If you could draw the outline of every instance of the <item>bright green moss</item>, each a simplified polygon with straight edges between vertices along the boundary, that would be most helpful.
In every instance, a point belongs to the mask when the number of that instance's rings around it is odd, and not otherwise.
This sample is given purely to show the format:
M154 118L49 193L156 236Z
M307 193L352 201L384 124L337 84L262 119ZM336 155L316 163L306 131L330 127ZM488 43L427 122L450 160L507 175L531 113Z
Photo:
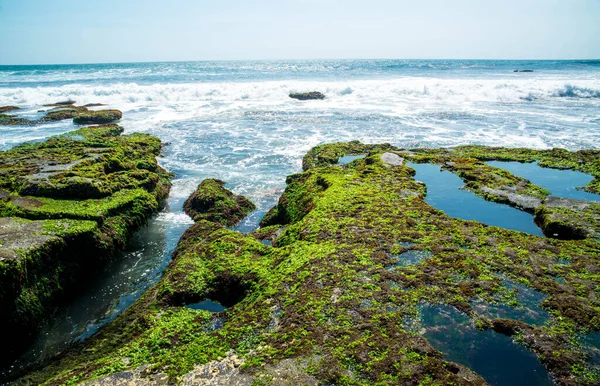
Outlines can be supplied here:
M385 384L483 384L483 380L462 366L448 361L418 333L407 331L406 322L418 315L421 304L449 304L463 313L464 318L481 330L490 329L510 336L536 354L561 383L595 384L598 365L588 363L576 336L590 330L600 330L600 305L597 291L599 279L595 269L600 263L600 250L597 239L567 240L550 239L449 217L424 202L425 187L413 180L414 170L404 165L394 166L381 162L381 152L393 152L412 161L444 163L461 157L461 164L454 170L489 187L488 172L502 178L502 184L521 183L524 193L543 199L546 193L537 187L524 185L515 176L483 166L476 158L434 150L411 153L385 146L380 148L354 144L321 146L310 151L307 172L288 177L288 185L269 221L271 226L250 236L228 230L213 222L199 221L184 234L162 280L101 333L67 357L32 375L33 381L70 382L132 369L147 363L154 373L165 372L177 383L195 367L217 359L230 349L245 360L243 370L258 383L270 377L269 369L287 359L306 360L313 364L298 371L309 373L322 383L362 385ZM516 310L531 306L520 302L518 289L505 285L508 280L542 293L545 299L540 306L549 312L547 323L538 325L511 319L495 319L480 313L472 304L475 300ZM194 313L183 306L206 299L216 300L229 307L224 313L210 316L203 312ZM334 164L346 152L368 155L343 167ZM398 264L401 254L411 251L424 257L417 262ZM265 247L253 237L273 239L275 247ZM565 278L563 285L554 281L557 276ZM123 356L136 359L125 365Z

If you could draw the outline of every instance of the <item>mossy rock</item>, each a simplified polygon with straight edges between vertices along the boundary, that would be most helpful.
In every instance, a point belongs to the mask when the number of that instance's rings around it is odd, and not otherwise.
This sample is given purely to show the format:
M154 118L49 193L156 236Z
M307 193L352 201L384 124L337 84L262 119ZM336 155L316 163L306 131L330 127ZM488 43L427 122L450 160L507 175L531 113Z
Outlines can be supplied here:
M73 118L73 122L76 124L101 124L110 123L122 119L122 112L118 110L100 110L98 111L89 111L81 114Z
M461 312L477 328L510 336L539 358L559 384L595 385L600 381L598 364L588 362L577 337L600 329L599 268L600 262L599 241L593 236L574 241L546 238L450 217L425 203L426 187L414 180L414 171L402 161L441 163L473 184L473 190L486 186L498 188L486 173L496 173L502 182L519 184L524 195L532 194L548 204L544 192L502 171L483 167L470 149L416 149L409 151L386 145L366 145L355 143L322 145L308 152L305 172L289 177L281 201L268 217L272 225L249 236L222 227L230 206L209 205L217 212L211 221L200 219L184 234L162 279L132 306L90 340L72 348L66 355L24 378L33 383L76 383L91 380L101 385L125 377L135 384L157 379L186 384L200 378L216 384L229 383L254 384L295 378L299 384L486 384L484 379L464 366L447 360L424 336L408 327L424 304L449 306ZM541 306L548 312L548 321L538 324L484 314L474 304L530 311L505 283L507 279L544 296ZM230 199L219 180L208 180L202 193L208 202ZM228 310L214 314L185 306L206 300L219 301ZM343 166L337 164L337 158L350 154L367 154L364 158ZM406 252L425 256L419 263L398 264ZM521 152L522 157L542 157L551 165L559 162L545 153ZM272 238L276 247L265 246L255 238ZM575 153L555 152L564 160L579 156ZM460 162L464 165L452 168L448 162Z
M157 164L156 157L160 151L161 143L157 138L143 134L121 136L123 128L116 125L87 127L40 142L24 144L0 153L0 305L4 311L0 322L0 331L11 331L10 338L5 339L0 361L4 363L19 353L50 316L55 306L73 294L115 257L135 230L139 229L161 205L170 190L170 175Z
M224 187L224 181L213 179L204 179L196 190L184 203L184 210L194 221L205 220L215 222L225 226L231 226L236 224L242 220L246 215L255 209L255 205L243 196L235 195Z
M69 119L72 119L83 113L88 111L86 107L79 107L73 106L68 108L58 107L47 112L41 120L42 122L57 121Z
M16 117L11 115L5 114L0 113L0 125L12 126L15 125L25 125L30 123L31 121L27 119L23 118Z

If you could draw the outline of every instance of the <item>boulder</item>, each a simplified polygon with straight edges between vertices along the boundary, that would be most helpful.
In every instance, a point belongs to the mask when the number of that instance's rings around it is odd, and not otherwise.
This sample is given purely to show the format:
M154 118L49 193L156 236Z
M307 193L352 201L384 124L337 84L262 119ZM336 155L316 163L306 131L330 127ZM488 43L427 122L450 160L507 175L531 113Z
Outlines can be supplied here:
M231 226L236 224L255 208L254 204L242 195L235 195L224 187L224 182L216 179L206 179L198 186L196 190L184 203L184 211L196 221L205 220L215 222L225 226Z
M291 93L290 92L289 97L293 99L304 100L320 100L325 99L325 95L320 92L314 91L311 92L299 93Z

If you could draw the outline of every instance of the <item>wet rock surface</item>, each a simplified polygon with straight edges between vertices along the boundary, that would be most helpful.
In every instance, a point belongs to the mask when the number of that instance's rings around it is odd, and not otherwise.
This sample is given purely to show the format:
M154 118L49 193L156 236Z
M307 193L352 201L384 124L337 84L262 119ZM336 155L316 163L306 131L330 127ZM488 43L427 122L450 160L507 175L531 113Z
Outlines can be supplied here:
M290 98L304 101L309 100L320 100L325 99L325 95L320 92L314 91L310 92L300 93L290 93L289 96Z
M600 381L599 364L591 362L578 337L600 329L600 301L598 294L600 264L599 241L591 234L577 240L546 238L450 217L425 202L427 186L414 180L414 170L404 162L437 164L463 178L466 188L495 203L506 198L491 190L510 191L542 201L533 209L521 204L521 210L539 210L545 206L584 213L592 206L549 198L547 192L526 180L483 163L487 159L533 159L552 167L571 164L598 177L598 160L589 152L540 151L474 147L405 150L388 145L367 145L355 142L321 145L308 152L303 162L304 172L290 176L277 206L265 218L262 229L249 236L223 227L225 215L200 218L185 232L161 281L97 335L44 368L21 379L25 382L57 384L93 380L100 385L127 379L130 385L157 382L196 384L428 384L484 385L487 380L473 371L469 357L448 360L448 353L434 348L428 338L445 319L430 318L425 332L410 326L426 307L438 306L464 318L470 332L502 337L503 344L518 348L515 355L526 352L545 374L537 378L562 384L595 385ZM226 213L231 206L214 204L224 192L222 181L212 180L215 189L203 192L206 198L214 197L210 209ZM218 314L185 306L209 299L229 308ZM354 154L366 155L340 168L338 158ZM478 348L482 359L497 346ZM497 362L494 372L516 371ZM256 239L271 239L273 247L265 245ZM544 315L544 323L538 323L535 315ZM534 371L524 366L519 372Z
M124 128L114 125L84 128L40 142L21 145L0 154L0 305L3 309L0 330L12 332L4 337L0 363L8 361L24 348L57 305L107 264L118 249L124 246L131 234L145 223L166 197L170 187L169 174L158 166L156 159L162 145L157 138L139 134L120 136Z
M122 117L122 112L118 110L100 110L96 111L89 111L76 115L73 119L74 124L102 124L111 123L121 119Z

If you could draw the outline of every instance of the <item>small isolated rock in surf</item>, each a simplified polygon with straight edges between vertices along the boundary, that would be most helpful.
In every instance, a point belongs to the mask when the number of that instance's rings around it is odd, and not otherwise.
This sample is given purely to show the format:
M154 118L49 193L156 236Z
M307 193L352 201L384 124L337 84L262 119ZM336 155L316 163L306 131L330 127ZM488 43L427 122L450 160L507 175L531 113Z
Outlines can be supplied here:
M289 97L293 99L304 100L320 100L325 99L325 95L320 92L314 91L311 92L299 93L291 93L290 92Z
M526 69L522 70L515 70L512 72L516 72L529 73L534 72L534 71L529 69Z

